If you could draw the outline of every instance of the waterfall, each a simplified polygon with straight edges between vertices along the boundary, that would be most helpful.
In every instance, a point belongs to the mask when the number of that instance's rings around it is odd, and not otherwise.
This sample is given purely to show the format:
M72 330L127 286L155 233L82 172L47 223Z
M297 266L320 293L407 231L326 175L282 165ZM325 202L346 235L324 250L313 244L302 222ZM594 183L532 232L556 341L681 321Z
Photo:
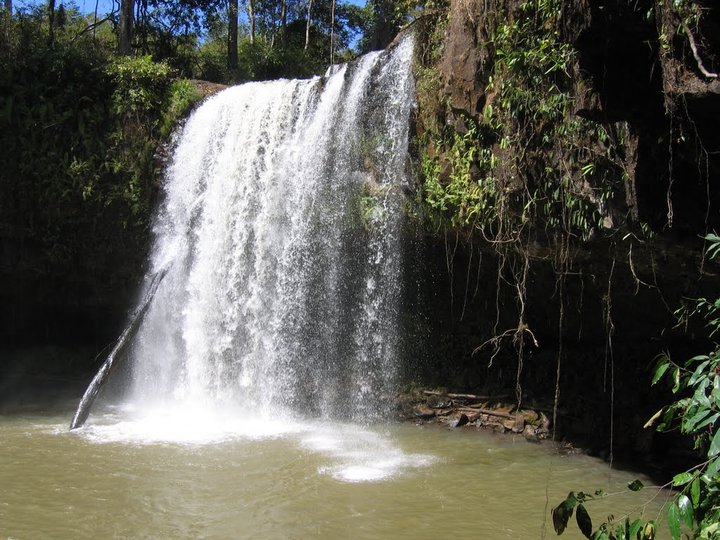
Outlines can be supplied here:
M132 371L128 401L138 407L185 407L195 410L241 409L255 415L295 415L370 421L382 413L396 381L401 350L400 314L403 260L403 192L407 187L408 129L415 91L411 75L412 37L406 37L389 51L373 53L329 71L324 78L251 83L229 88L207 100L187 121L179 136L165 180L165 198L157 215L150 274L168 269L130 348Z

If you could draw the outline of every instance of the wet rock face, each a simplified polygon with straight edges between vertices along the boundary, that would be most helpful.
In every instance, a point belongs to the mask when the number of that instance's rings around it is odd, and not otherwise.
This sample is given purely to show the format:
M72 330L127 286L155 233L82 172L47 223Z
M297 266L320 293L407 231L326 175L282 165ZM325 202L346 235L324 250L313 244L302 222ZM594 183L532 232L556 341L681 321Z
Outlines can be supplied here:
M702 246L699 237L720 226L720 131L716 126L720 108L720 54L720 4L703 0L679 3L699 7L698 16L679 15L673 0L573 0L559 3L561 12L552 20L559 40L573 48L568 73L571 83L562 90L571 94L567 116L605 127L617 168L610 170L622 184L604 234L575 244L560 298L558 253L541 231L513 254L486 243L480 234L451 232L429 245L424 264L435 267L428 271L428 316L434 335L449 336L433 345L422 380L460 391L482 392L514 389L519 362L512 330L518 325L519 303L516 286L524 255L532 259L525 288L524 319L541 346L525 343L521 372L524 404L551 407L557 383L560 393L558 429L563 433L588 438L590 444L606 445L610 428L610 388L614 385L615 443L630 447L644 436L633 451L645 453L654 444L635 417L647 419L667 395L649 387L654 356L668 349L678 360L707 351L701 320L695 330L676 328L673 313L685 299L717 294L713 279L701 266ZM437 68L440 92L449 104L439 124L462 135L466 119L482 124L484 107L499 100L497 85L488 84L497 60L493 36L500 25L521 20L520 0L452 0ZM551 142L523 155L524 162L551 163L555 157L541 153L558 146ZM491 346L478 351L478 346L509 329L511 333L495 358ZM442 158L438 174L442 184L450 175ZM654 237L635 236L641 223L654 233ZM555 374L559 357L563 366L557 382ZM585 138L582 147L592 147L594 141ZM497 143L491 152L503 158ZM524 171L532 181L534 171Z
M466 7L473 3L453 2L450 9L450 15L445 37L444 52L440 68L441 75L444 82L443 91L450 99L454 108L465 111L472 116L477 116L480 112L484 95L484 89L479 78L483 56L487 59L487 51L482 47L478 46L478 31Z
M707 123L720 109L720 78L714 76L720 71L720 6L704 1L688 3L697 15L680 14L671 0L574 0L563 3L555 23L559 39L574 46L574 55L570 73L574 81L572 114L605 125L621 126L622 140L614 142L626 169L626 199L621 209L633 221L646 223L657 229L673 228L682 233L698 233L720 226L720 186L710 180L720 173L720 132ZM452 0L444 36L442 57L438 65L442 90L449 103L450 115L463 114L478 120L486 103L492 103L496 96L486 90L495 63L494 34L499 25L522 18L518 1L476 0ZM708 205L711 212L697 212ZM456 119L447 118L451 126Z

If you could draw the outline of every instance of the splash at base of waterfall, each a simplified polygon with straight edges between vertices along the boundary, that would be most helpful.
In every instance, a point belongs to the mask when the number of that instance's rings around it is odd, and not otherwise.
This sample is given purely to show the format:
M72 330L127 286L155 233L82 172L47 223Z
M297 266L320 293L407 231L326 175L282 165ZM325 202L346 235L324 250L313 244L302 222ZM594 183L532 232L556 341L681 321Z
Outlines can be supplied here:
M318 474L329 476L340 482L377 482L390 480L409 471L429 466L437 461L434 456L403 451L384 427L371 427L317 420L313 421L284 418L249 417L241 411L219 410L208 416L208 410L199 413L191 407L186 409L135 411L124 407L106 412L77 434L94 444L114 444L147 445L169 444L196 447L224 445L237 445L241 452L244 444L281 439L295 447L299 457L310 454L318 464L316 468Z

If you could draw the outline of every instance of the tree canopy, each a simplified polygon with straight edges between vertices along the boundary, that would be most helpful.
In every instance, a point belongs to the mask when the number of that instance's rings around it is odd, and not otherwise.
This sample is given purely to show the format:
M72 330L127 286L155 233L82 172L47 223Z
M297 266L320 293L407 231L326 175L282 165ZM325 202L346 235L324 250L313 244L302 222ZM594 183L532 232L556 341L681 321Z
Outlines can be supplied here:
M50 0L33 8L14 9L11 0L5 0L3 12L28 20L30 15L44 13L44 17L35 18L44 29L49 44L55 43L57 30L67 24L68 13L72 14L75 36L88 34L102 42L101 46L111 55L130 56L149 55L155 62L165 62L181 77L202 79L223 83L283 77L306 76L323 72L330 64L348 60L360 53L385 47L407 20L412 4L402 0L369 0L365 6L341 0L122 0L113 3L110 13L103 13L97 9L91 15L83 15L72 1Z

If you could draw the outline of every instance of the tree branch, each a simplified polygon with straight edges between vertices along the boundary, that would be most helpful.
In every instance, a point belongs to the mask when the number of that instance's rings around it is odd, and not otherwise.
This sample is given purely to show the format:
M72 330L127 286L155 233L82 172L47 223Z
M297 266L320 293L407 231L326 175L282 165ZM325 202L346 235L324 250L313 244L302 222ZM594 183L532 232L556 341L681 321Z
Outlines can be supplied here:
M704 76L710 78L718 78L718 73L709 72L704 66L698 50L697 44L692 33L686 23L682 21L682 27L689 40L690 46L699 69Z

